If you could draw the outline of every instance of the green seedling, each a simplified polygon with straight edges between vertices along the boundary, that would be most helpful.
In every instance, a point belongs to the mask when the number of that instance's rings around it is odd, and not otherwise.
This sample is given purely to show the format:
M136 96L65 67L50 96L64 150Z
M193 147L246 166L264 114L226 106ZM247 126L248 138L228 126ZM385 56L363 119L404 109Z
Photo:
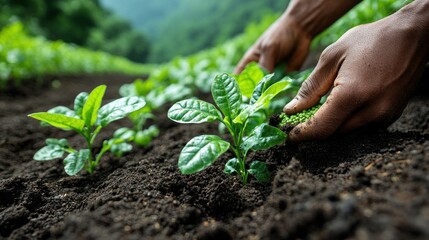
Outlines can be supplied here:
M287 115L284 113L280 114L280 122L279 126L282 127L289 125L296 125L300 123L304 122L310 119L317 111L320 108L321 104L318 104L309 109L307 109L299 113L292 115Z
M196 99L189 99L177 102L168 110L168 117L172 120L179 123L194 123L213 122L217 121L223 124L231 136L232 142L224 141L221 137L214 135L204 135L195 137L188 142L181 152L178 163L179 168L182 174L190 174L198 172L210 166L215 160L230 148L236 157L227 162L223 171L227 174L237 173L240 177L243 184L247 183L249 174L253 175L257 181L266 182L270 180L270 175L267 165L263 162L255 160L250 163L249 168L246 168L246 158L250 150L256 151L270 148L283 142L286 138L285 133L275 127L269 125L265 122L260 122L256 121L256 124L251 124L252 117L259 111L269 107L270 101L278 94L286 89L288 85L288 81L280 81L275 83L268 87L267 83L273 75L265 76L254 88L252 94L248 95L250 99L248 103L243 102L243 95L236 80L227 74L222 74L215 77L211 87L211 91L214 101L218 108L214 105L204 101Z
M140 147L145 147L149 146L153 139L159 135L159 130L156 125L152 125L145 129L144 128L145 123L146 125L147 120L155 118L151 111L150 107L146 106L145 107L129 114L128 117L133 123L133 128L129 128L125 127L121 128L121 131L127 132L130 136L129 140L133 142ZM118 156L122 156L120 152L118 152Z
M120 89L120 95L126 97L136 96L143 97L146 102L146 106L143 108L128 115L128 117L133 124L133 128L123 128L123 131L127 131L128 133L133 135L133 140L136 145L142 147L146 147L151 143L153 139L159 135L159 130L156 125L152 125L145 129L145 125L148 120L154 120L155 116L151 113L160 109L165 103L176 101L185 97L191 94L191 89L180 84L171 84L168 86L159 83L155 83L151 78L144 81L140 79L136 79L132 84L125 84Z
M114 134L112 139L104 140L100 151L95 153L94 143L97 136L102 129L112 122L124 118L129 114L142 108L145 106L145 102L142 98L136 97L125 97L118 99L103 106L101 106L106 87L105 84L97 87L89 94L85 92L81 93L75 98L73 110L63 106L59 106L52 109L47 112L41 112L30 114L29 116L39 120L43 123L66 131L73 130L82 136L85 140L87 144L86 148L80 149L73 148L66 139L56 139L50 138L46 140L46 146L42 148L34 154L34 159L40 161L52 160L63 157L65 153L69 154L64 158L64 166L65 172L69 175L76 175L80 170L84 168L91 174L98 165L103 155L109 150L116 155L120 155L131 150L132 146L126 142L133 140L134 135L125 129L118 129Z

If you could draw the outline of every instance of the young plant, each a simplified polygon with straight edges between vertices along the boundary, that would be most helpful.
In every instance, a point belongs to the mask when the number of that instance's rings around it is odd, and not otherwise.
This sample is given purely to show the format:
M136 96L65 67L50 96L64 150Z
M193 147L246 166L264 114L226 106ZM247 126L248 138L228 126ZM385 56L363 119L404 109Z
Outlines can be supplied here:
M95 167L99 164L103 154L110 150L116 155L120 155L132 149L131 145L127 143L133 137L129 132L119 129L114 134L113 138L104 141L101 150L95 154L94 146L94 142L97 136L102 129L112 122L124 118L129 114L140 109L145 106L145 102L142 98L136 97L125 97L118 99L103 106L101 106L106 87L105 84L97 87L90 93L82 92L75 98L73 110L63 106L59 106L52 109L47 112L41 112L30 114L29 116L39 120L43 123L67 131L72 130L83 136L87 144L86 148L78 149L72 148L66 139L54 139L50 138L46 140L46 146L35 153L34 159L39 161L52 160L58 158L62 158L65 153L69 154L64 159L64 166L65 172L69 175L76 175L80 170L84 168L90 173L94 172Z
M143 108L128 115L128 117L133 124L133 128L121 128L121 131L125 131L132 136L132 140L137 146L144 147L148 146L152 141L156 137L159 135L159 130L156 125L152 125L147 128L145 128L146 121L156 119L152 112L159 109L168 102L176 101L185 97L191 94L191 89L180 84L170 84L168 87L158 83L158 85L151 79L144 80L137 79L131 84L125 84L120 89L120 95L125 97L138 96L146 99L146 106Z
M288 81L280 81L275 83L270 86L266 85L273 75L268 75L261 80L254 88L248 103L243 102L243 95L236 80L227 74L222 74L215 77L211 87L212 96L218 108L207 102L196 99L190 99L181 101L174 104L168 111L168 117L172 120L181 123L195 123L212 122L217 121L223 124L230 134L232 141L228 142L215 135L204 135L195 137L188 142L181 152L178 163L179 168L183 174L190 174L198 172L208 167L221 155L230 148L236 157L231 159L226 163L224 171L227 174L237 173L240 177L243 184L247 183L249 174L253 175L257 181L264 182L268 181L270 177L269 171L265 163L260 161L252 161L247 169L246 162L247 155L250 150L254 151L267 149L281 143L286 139L286 135L280 130L263 122L257 122L257 124L250 124L253 115L269 106L270 101L278 94L286 89L288 85Z

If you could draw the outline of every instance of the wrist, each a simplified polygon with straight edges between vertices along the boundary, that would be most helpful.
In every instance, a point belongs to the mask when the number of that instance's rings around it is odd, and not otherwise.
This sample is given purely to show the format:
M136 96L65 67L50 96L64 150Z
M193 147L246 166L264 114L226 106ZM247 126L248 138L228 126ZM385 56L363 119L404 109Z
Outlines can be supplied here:
M410 43L414 42L419 45L420 50L425 57L426 61L429 61L429 1L425 0L414 0L414 1L405 6L395 13L387 19L391 19L388 23L388 27L396 29L400 29L405 30L409 39Z
M350 0L346 1L330 0L292 0L289 5L289 6L285 12L281 17L283 21L288 21L294 24L304 33L311 39L335 22L339 18L361 1L362 0Z
M419 31L426 40L429 40L429 1L425 0L416 0L401 8L395 15L402 21L406 21L409 23L410 27L417 31Z

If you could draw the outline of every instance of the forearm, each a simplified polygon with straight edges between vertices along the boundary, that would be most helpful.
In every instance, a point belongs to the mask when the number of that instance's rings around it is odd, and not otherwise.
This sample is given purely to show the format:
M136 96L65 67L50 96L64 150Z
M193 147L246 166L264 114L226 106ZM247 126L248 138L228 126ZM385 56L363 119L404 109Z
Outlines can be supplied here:
M290 3L288 8L281 18L287 20L292 21L300 27L310 38L314 38L318 34L328 27L352 8L362 0L292 0Z

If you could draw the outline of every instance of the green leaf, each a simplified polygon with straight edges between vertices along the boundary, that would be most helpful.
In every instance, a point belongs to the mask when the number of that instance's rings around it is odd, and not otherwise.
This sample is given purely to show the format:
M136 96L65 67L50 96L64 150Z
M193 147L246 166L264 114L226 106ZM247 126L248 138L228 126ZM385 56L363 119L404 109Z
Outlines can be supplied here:
M145 130L144 130L148 135L152 137L156 137L158 136L160 131L157 126L153 125L150 126L150 127Z
M112 122L123 118L134 111L138 110L144 107L146 103L143 98L139 97L123 97L105 105L100 109L98 116L101 126L105 126Z
M267 122L268 121L267 116L264 112L260 111L258 111L251 115L247 120L246 127L244 131L244 135L247 136L253 133L254 129L262 124Z
M255 106L253 105L247 105L246 107L241 110L239 115L235 118L233 120L234 123L239 123L243 125L244 125L245 121L246 122L250 115L254 114L256 112L255 110Z
M270 102L275 96L281 92L286 90L289 85L290 82L286 80L282 80L280 81L275 83L266 89L261 95L258 99L253 105L255 106L255 110L253 111L257 111L265 106L268 106Z
M64 115L70 117L78 117L74 112L74 111L64 106L58 106L46 111L49 113L55 113ZM49 124L43 121L41 122L41 126L49 126Z
M69 130L73 129L79 132L83 130L85 124L83 120L71 117L66 116L61 114L56 114L44 112L38 112L40 113L35 113L28 115L31 117L47 123L55 127L65 130Z
M67 156L64 160L64 168L66 173L71 176L75 175L84 167L85 163L89 158L90 154L90 150L88 149L83 149L76 152L72 153Z
M112 145L110 149L110 150L116 157L120 157L123 156L124 153L132 151L132 145L122 142L124 143L114 144Z
M258 161L253 161L250 165L248 172L255 177L258 182L268 182L270 179L270 173L266 163Z
M235 173L239 173L239 163L237 159L238 158L235 158L231 159L225 164L224 173L229 174Z
M188 87L187 87L182 84L171 84L165 88L160 95L162 95L164 99L165 100L161 103L163 104L166 102L171 102L183 99L188 96L192 94L192 90Z
M84 92L78 94L75 99L74 104L74 113L79 116L82 116L83 106L84 108L85 102L86 102L88 97L88 93Z
M58 158L62 158L64 154L64 152L63 147L62 147L59 145L49 145L42 148L38 151L35 154L33 158L36 160L40 161L51 160Z
M240 114L234 119L233 120L234 123L239 123L243 124L249 117L259 110L265 107L266 109L269 105L271 100L279 93L288 89L290 82L291 81L283 80L272 85L267 89L265 90L254 104L250 105L245 108L241 110Z
M216 120L221 120L222 116L215 106L211 104L201 100L191 99L187 99L189 100L184 100L176 103L169 109L168 114L168 118L174 121L181 123L193 123L212 122Z
M58 145L62 147L70 146L69 145L69 144L67 140L68 139L59 139L51 138L47 138L45 141L46 145Z
M153 136L150 134L146 130L136 131L134 142L139 146L144 147L148 146L151 143Z
M246 98L251 98L254 90L258 83L259 82L263 79L264 75L263 71L260 68L257 63L253 62L249 64L245 67L245 68L237 77L237 82L241 91L242 95L248 97Z
M150 112L154 111L147 105L151 103L146 102L146 104L144 107L129 114L128 117L133 123L135 129L142 129L148 119L154 119L154 115Z
M217 76L216 76L212 84L212 88L211 89L214 101L219 107L225 116L231 119L235 118L240 110L240 106L242 101L242 96L238 85L235 79L227 74L222 74Z
M128 141L133 138L134 138L135 132L134 130L125 127L117 129L114 133L113 136L113 137L118 139L122 139L126 141Z
M266 83L270 81L273 78L274 74L269 74L265 76L264 76L262 80L257 84L253 91L253 92L251 96L250 104L253 104L259 99L262 94L266 89Z
M64 106L59 106L55 107L47 111L49 113L53 113L60 114L71 117L75 117L77 116L74 112L74 111Z
M133 84L134 84L135 90L137 96L146 96L155 86L156 88L156 82L152 79L148 79L143 81L142 79L139 79L135 80Z
M195 137L188 142L181 152L178 163L179 168L183 174L190 174L195 173L204 169L211 165L218 157L229 149L230 144L219 137L214 135L204 135Z
M97 87L89 94L85 103L82 110L82 118L87 126L92 126L96 123L98 114L106 88L106 86L105 85L101 85Z
M267 149L279 144L283 143L286 138L286 134L278 128L271 126L265 123L255 128L251 135L245 138L243 142L240 147L243 151L247 153L247 151L251 149L255 151L260 150Z

